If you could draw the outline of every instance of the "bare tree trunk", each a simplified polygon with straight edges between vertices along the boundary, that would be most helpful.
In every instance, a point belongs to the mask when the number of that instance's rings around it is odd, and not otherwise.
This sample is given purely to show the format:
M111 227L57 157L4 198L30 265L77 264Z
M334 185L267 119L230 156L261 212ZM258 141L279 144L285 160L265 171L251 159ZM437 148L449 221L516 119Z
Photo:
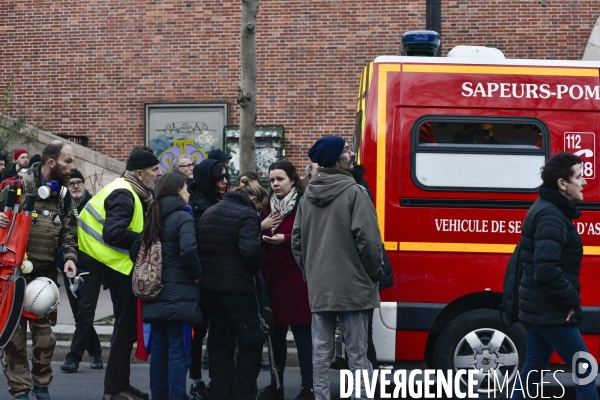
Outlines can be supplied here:
M238 90L237 102L240 106L240 125L239 152L240 172L251 171L255 171L255 134L256 112L256 56L255 41L256 19L259 7L259 0L242 0L241 48L241 84Z

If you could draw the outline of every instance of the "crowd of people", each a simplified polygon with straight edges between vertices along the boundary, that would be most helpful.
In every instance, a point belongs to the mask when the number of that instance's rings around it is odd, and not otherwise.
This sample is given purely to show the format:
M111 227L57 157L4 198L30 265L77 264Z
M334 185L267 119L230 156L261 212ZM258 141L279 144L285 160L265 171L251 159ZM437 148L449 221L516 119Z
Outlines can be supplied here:
M62 140L48 143L37 161L24 150L15 151L13 169L6 171L6 156L0 156L0 170L7 179L18 179L22 182L21 206L29 194L36 196L27 253L34 270L25 276L28 282L41 276L56 282L59 264L77 326L62 371L76 373L86 350L90 354L90 368L104 369L101 344L92 324L100 288L109 289L114 311L114 329L106 367L103 399L108 400L171 399L283 399L288 331L294 335L302 380L296 399L330 399L329 370L334 353L334 332L338 322L343 336L350 370L372 370L378 366L372 336L373 310L379 306L379 290L391 285L391 265L383 248L371 195L352 148L341 137L325 136L316 141L308 152L311 162L302 179L292 163L283 159L269 166L270 190L262 188L254 171L241 174L234 188L228 170L228 156L220 150L209 153L209 158L196 165L185 154L174 159L169 173L162 174L153 151L146 147L135 148L128 157L125 173L93 196L84 188L85 178L74 166L74 150ZM581 201L586 183L581 170L581 157L563 151L550 158L542 170L539 197L525 217L521 241L523 273L519 291L519 317L529 330L527 350L521 376L547 369L554 350L567 362L578 352L588 351L577 328L582 319L579 273L583 251L581 237L571 222L582 214L575 204ZM51 327L56 324L56 309L51 308L37 319L23 318L4 350L2 362L10 394L17 399L50 399L51 363L56 341ZM161 291L154 300L142 300L133 295L132 273L140 253L160 242L162 257ZM130 355L137 340L136 357L150 357L150 395L130 384ZM271 383L259 391L256 383L259 372L268 362L261 359L265 340L270 343ZM594 382L576 386L577 399L598 399ZM26 333L29 325L33 345L31 369L27 358ZM203 351L209 367L209 378L202 380ZM10 219L0 212L0 227L7 227ZM7 191L0 191L0 206L5 204ZM193 383L188 392L186 384L187 374ZM56 190L56 185L67 187L68 191ZM519 389L512 398L523 397Z
M372 309L379 305L378 282L384 274L382 247L375 212L366 189L351 176L355 154L341 137L327 136L318 140L309 151L311 162L302 178L289 160L275 161L269 168L270 189L264 190L255 171L241 173L234 188L228 170L229 156L219 150L211 151L206 159L196 165L187 154L173 158L170 172L161 173L157 157L147 146L135 148L128 157L125 173L92 196L84 187L85 178L74 166L73 149L62 141L49 143L38 161L31 164L26 150L15 151L13 169L4 172L7 179L19 178L31 182L31 193L55 180L68 189L68 195L37 198L35 209L52 209L47 221L54 227L47 248L28 247L28 256L35 266L27 280L44 275L56 281L57 264L65 271L64 282L76 325L69 353L60 368L67 373L76 373L86 351L90 357L90 368L104 369L101 345L93 324L100 288L110 291L114 314L114 329L106 366L103 399L283 399L288 330L292 332L297 347L302 381L296 399L329 398L328 372L334 349L333 327L338 319L346 341L350 368L372 368L367 356ZM17 399L27 399L30 391L39 399L50 399L49 388L52 377L50 363L56 342L50 326L56 323L56 311L36 321L24 319L5 350L3 362L9 381L9 392ZM158 240L162 244L162 290L154 300L139 300L132 291L132 272L141 249L147 249ZM150 395L130 383L130 355L137 340L137 354L150 353ZM25 330L28 322L34 338L32 368L28 365L25 352ZM257 374L266 367L272 371L271 384L258 391ZM269 362L263 358L264 340L271 340ZM321 246L323 234L335 242L330 248ZM209 378L202 378L202 363L208 363ZM189 391L186 385L187 374L193 383ZM32 237L38 235L36 227L32 226ZM5 191L0 194L0 203L4 203ZM60 224L52 223L58 213ZM0 157L3 168L7 158Z

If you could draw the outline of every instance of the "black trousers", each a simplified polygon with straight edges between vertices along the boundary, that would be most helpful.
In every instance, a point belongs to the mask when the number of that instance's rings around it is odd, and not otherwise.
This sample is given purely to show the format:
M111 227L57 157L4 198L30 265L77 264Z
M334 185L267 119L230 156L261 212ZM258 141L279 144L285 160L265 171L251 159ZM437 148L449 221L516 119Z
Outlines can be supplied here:
M106 394L117 394L127 389L130 383L130 359L134 343L137 341L137 300L132 291L132 280L131 275L125 275L114 270L104 265L100 265L100 271L104 279L105 285L108 281L108 287L113 305L114 319L114 327L110 350L106 369L104 385Z
M206 309L201 301L201 310L204 317L204 325L193 325L194 333L194 337L192 338L190 354L191 356L191 360L189 370L189 379L202 379L202 370L201 366L202 358L202 349L203 341L207 333L209 318ZM206 352L209 348L207 345ZM210 358L210 351L209 356Z
M210 358L211 395L212 399L255 399L258 391L256 381L260 371L261 358L264 338L260 326L258 305L255 294L243 293L230 293L207 290L203 290L202 295L210 320L210 333L209 338L211 347ZM236 360L234 360L236 341L238 348Z
M100 341L94 327L93 323L101 285L101 275L99 270L88 270L78 267L78 272L89 272L89 274L83 275L84 283L75 297L69 288L71 281L63 272L63 277L68 299L75 321L76 326L71 345L70 351L66 357L81 362L84 353L86 349L90 357L96 357L101 356L102 352Z

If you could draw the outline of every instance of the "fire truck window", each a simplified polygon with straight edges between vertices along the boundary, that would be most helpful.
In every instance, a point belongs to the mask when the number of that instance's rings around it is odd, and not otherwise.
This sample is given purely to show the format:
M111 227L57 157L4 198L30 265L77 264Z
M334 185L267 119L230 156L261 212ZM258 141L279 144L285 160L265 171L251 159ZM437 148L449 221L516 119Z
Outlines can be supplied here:
M419 146L460 147L499 148L526 149L542 149L542 132L538 126L531 124L497 123L470 123L448 122L424 122L419 127Z
M417 185L426 190L432 190L519 191L535 191L541 184L540 169L544 164L548 152L547 129L542 121L528 117L502 117L429 115L421 118L412 128L413 147L411 176Z

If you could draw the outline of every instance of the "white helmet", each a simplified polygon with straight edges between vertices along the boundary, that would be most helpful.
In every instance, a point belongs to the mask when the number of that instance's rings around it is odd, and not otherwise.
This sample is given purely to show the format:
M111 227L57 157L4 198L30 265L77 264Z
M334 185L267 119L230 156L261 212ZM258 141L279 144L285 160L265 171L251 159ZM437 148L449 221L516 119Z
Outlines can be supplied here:
M26 290L23 311L36 315L39 319L44 317L56 309L59 301L59 291L57 286L51 279L44 277L38 277L27 285Z

